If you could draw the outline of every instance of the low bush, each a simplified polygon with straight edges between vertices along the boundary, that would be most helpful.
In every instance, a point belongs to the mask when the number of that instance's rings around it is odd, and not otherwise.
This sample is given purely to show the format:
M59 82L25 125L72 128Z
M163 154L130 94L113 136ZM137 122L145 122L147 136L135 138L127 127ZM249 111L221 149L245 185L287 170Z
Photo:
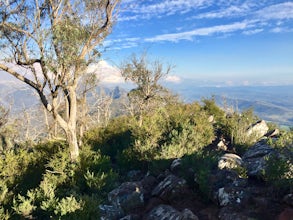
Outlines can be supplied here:
M110 157L111 161L115 162L117 159L117 155L119 155L122 151L130 146L132 140L131 138L130 123L131 125L130 117L122 116L111 120L106 127L98 127L86 133L83 141L86 145L91 146L92 149L101 151L101 154L106 155Z
M118 161L119 166L128 169L139 169L143 170L150 167L159 167L162 165L155 164L154 161L159 161L170 160L176 158L180 158L186 155L190 155L202 150L206 146L212 143L214 139L214 128L212 124L208 122L208 115L197 102L192 104L180 104L169 106L160 109L150 115L144 116L144 120L142 124L136 123L132 123L130 127L131 135L131 144L128 148L124 149L118 157Z
M0 219L6 219L10 218L15 219L31 218L48 219L91 219L94 215L96 219L99 213L98 206L105 198L107 193L115 186L117 175L112 171L110 159L106 156L102 156L100 152L91 150L88 146L84 146L80 154L80 160L76 163L72 163L67 152L67 146L61 142L48 142L46 147L46 143L33 146L29 149L20 149L5 151L2 156L4 158L0 162L0 174L1 178L0 187Z
M212 195L211 194L211 186L209 182L210 178L210 174L211 174L213 170L217 169L218 157L219 156L215 153L208 152L202 151L200 151L192 155L182 157L182 174L185 178L190 186L193 188L197 189L199 194L203 200L203 201L208 202L210 201Z
M241 155L242 154L246 151L249 146L256 142L255 136L253 135L247 135L247 131L251 125L255 123L258 119L256 115L255 116L252 109L248 109L240 113L238 112L234 112L228 115L227 116L223 123L221 133L222 133L226 136L228 140L230 140L232 145L235 149L237 153Z

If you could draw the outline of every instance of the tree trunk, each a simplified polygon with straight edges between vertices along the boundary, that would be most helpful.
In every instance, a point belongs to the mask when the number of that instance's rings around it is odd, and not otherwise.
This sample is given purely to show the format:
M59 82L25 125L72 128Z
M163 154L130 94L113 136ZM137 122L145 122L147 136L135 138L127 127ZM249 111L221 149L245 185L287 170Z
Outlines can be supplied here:
M79 156L79 148L77 138L76 132L76 128L72 127L69 127L66 131L66 133L67 141L69 145L70 155L71 161L77 161L77 160Z
M79 156L79 148L77 136L77 129L76 131L77 123L77 104L75 86L71 86L67 88L68 89L64 92L66 95L66 103L67 101L66 109L67 113L68 111L68 116L64 117L68 120L64 120L54 107L53 107L53 113L54 117L58 123L65 132L67 141L69 146L70 154L71 161L77 161L77 160ZM55 98L52 103L55 108L58 104L57 102L57 98Z
M87 128L86 129L87 120L88 108L87 104L86 93L84 93L80 100L80 106L79 123L79 146L82 146L82 140L84 133L85 132Z

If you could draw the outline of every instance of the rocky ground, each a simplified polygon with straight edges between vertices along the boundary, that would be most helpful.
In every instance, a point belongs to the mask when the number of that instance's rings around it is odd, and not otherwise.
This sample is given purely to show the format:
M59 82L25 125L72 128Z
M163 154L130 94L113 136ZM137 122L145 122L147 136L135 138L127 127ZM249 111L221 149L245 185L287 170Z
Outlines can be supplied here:
M129 171L129 181L123 183L108 194L108 203L100 206L101 215L103 220L133 220L137 219L152 220L178 220L195 220L199 219L206 220L212 220L216 219L225 220L271 220L275 219L284 220L293 220L293 199L292 188L282 190L281 186L275 187L274 184L269 184L264 177L267 167L267 157L273 157L277 159L287 160L291 168L287 176L292 179L293 173L292 158L292 146L286 151L281 152L267 144L266 139L261 139L248 149L241 157L229 151L223 142L218 144L217 147L222 150L218 162L218 167L209 174L207 184L208 192L205 199L197 190L198 175L192 169L188 170L193 177L193 184L187 183L182 171L181 159L177 159L173 161L169 169L155 176L148 173L144 174L140 171ZM245 168L245 173L240 171ZM272 133L269 135L276 135Z

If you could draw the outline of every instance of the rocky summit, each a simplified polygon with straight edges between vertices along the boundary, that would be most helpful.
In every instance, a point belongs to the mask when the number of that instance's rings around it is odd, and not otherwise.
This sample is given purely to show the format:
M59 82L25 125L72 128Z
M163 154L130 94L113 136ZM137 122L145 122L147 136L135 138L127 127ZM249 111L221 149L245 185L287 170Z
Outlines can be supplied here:
M264 121L260 121L248 130L248 134L253 130L259 128L263 137L253 145L248 147L241 156L223 149L219 149L218 145L215 141L213 150L218 151L218 166L213 169L204 177L207 179L201 179L202 175L193 169L195 167L189 167L186 175L186 167L183 163L181 158L177 158L171 161L169 168L156 175L154 175L149 172L143 174L141 171L135 170L129 172L129 181L123 183L108 194L108 204L100 205L101 219L106 220L142 220L214 220L218 219L223 220L293 220L293 198L292 189L293 167L292 146L288 146L281 149L273 147L267 144L268 140L266 136L268 129ZM288 167L285 179L289 181L289 186L277 186L269 180L268 174L273 175L278 175L279 170L275 168L273 162L277 162L283 161ZM206 189L205 193L200 192L199 186L204 181ZM273 140L277 141L278 137L274 137Z

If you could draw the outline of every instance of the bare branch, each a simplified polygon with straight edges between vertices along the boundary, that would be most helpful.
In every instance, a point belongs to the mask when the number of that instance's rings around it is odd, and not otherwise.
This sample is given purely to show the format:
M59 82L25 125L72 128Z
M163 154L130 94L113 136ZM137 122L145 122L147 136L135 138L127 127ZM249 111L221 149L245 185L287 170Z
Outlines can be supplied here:
M24 82L32 87L37 90L38 90L40 86L35 83L29 79L18 73L12 69L5 65L0 63L0 69L1 69L6 72L12 75L21 81Z

